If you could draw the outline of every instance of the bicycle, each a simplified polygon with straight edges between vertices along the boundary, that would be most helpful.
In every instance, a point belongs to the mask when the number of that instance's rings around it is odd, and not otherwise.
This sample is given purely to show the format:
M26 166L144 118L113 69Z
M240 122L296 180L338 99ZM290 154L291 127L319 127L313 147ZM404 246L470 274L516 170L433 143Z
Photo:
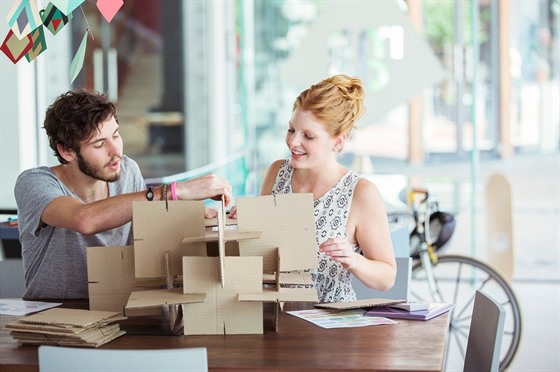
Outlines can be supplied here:
M500 371L505 370L510 364L518 348L521 336L522 326L520 307L514 292L502 275L485 262L469 256L444 254L442 250L451 238L455 229L456 222L453 214L440 211L438 201L432 198L427 189L416 188L409 190L407 204L410 209L413 225L410 234L410 254L413 259L411 286L411 296L415 301L438 302L451 302L456 304L451 312L450 327L450 334L447 346L446 361L446 369L462 369L465 355L476 290L482 290L498 301L506 311L506 317L500 357Z

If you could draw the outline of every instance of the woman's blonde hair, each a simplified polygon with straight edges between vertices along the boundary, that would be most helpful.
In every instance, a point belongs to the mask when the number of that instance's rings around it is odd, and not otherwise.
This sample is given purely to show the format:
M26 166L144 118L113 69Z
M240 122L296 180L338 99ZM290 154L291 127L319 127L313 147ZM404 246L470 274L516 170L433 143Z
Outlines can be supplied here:
M355 128L355 124L363 114L365 110L364 100L365 92L362 81L357 78L353 78L343 74L339 74L328 78L312 86L300 94L294 103L293 110L308 111L325 124L325 130L335 137L343 133L349 134Z

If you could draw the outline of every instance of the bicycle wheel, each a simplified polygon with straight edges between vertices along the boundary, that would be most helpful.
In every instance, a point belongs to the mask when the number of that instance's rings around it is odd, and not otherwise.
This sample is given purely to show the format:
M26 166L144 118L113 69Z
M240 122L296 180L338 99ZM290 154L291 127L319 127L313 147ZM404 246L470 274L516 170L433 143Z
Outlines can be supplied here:
M446 370L462 370L464 361L476 290L481 290L493 297L506 310L506 315L500 360L500 371L505 370L511 362L517 350L520 341L522 328L520 307L514 293L509 285L498 272L483 262L470 257L457 255L441 255L433 269L435 282L443 301L454 303L455 307L452 311L450 325L450 334L447 347ZM432 298L426 277L426 273L420 262L416 261L412 269L411 295L415 300L437 302Z

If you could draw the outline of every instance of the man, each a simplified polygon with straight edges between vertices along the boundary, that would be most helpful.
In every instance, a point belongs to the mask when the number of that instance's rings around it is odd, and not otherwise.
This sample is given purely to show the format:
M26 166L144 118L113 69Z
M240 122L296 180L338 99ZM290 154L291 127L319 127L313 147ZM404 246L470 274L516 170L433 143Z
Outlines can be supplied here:
M227 206L231 198L231 186L227 180L212 174L187 181L147 188L136 162L123 154L123 142L120 136L115 106L102 94L80 89L62 94L47 110L44 125L50 145L61 164L53 167L42 166L24 171L18 178L15 187L20 237L26 284L25 299L88 299L86 260L86 248L92 246L120 246L132 244L132 202L139 201L220 199L223 195Z

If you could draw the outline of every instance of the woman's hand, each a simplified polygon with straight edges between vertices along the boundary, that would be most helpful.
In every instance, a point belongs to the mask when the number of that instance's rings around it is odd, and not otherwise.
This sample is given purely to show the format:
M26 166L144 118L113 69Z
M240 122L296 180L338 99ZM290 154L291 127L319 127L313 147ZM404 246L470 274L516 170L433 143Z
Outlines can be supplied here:
M215 209L209 208L205 208L205 219L209 219L216 218L218 214L218 211Z
M357 255L354 251L352 245L344 238L330 238L326 240L326 241L319 245L319 251L331 257L332 259L341 263L345 269L351 269L357 265Z
M237 217L237 211L236 206L232 206L232 207L229 213L229 218L236 219Z

